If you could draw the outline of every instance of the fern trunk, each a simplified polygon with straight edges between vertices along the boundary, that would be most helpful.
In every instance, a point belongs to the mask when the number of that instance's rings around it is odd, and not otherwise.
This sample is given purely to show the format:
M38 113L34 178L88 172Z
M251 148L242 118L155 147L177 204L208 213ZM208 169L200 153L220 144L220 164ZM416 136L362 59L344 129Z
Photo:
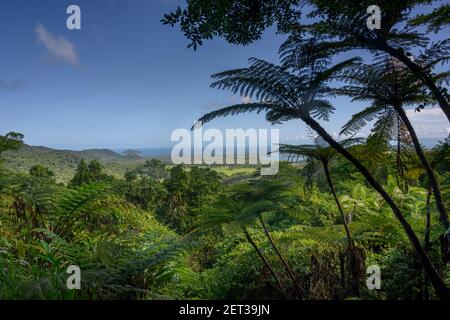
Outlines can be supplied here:
M442 109L448 120L450 123L450 106L443 94L437 86L431 77L418 65L405 55L402 50L391 47L388 45L384 45L380 48L402 62L428 87L439 104L440 108Z
M259 218L260 222L268 239L277 255L281 261L286 270L290 277L293 282L293 285L297 287L297 282L296 280L293 272L286 260L282 255L278 248L274 242L272 237L265 223L261 214L260 213Z
M449 230L450 225L448 216L443 202L439 184L437 179L431 166L426 158L416 133L410 121L402 107L396 106L395 108L400 117L407 128L411 136L415 150L419 158L427 173L429 180L430 185L431 185L436 202L436 205L440 215L440 219L446 231Z
M346 233L346 236L348 240L349 246L351 246L351 241L352 241L350 232L346 217L338 197L337 197L329 170L328 163L323 161L322 162L325 173L326 179L336 204L340 213L341 218L343 221L344 228Z
M424 250L428 253L430 249L430 239L431 219L431 210L430 205L431 195L432 193L431 186L429 186L427 194L426 205L426 223L424 239Z
M424 240L424 249L428 255L431 245L430 240L431 218L431 209L430 204L432 192L431 186L429 186L428 189L427 193L426 206L426 222ZM425 299L429 301L429 294L428 285L429 283L428 278L426 274L424 274L423 294Z
M242 229L244 234L246 238L255 250L265 266L266 266L271 274L275 280L285 299L288 299L285 289L281 283L273 268L270 265L253 239L250 235L248 231L244 226Z
M359 294L359 286L357 272L356 259L355 254L356 254L354 249L350 231L345 215L338 197L335 191L334 185L330 174L328 162L322 161L325 173L326 179L337 206L340 213L341 218L343 222L348 244L348 256L350 260L350 274L352 275L351 284L351 290L350 294L358 296Z
M319 123L309 116L301 115L302 120L314 130L339 153L352 163L365 178L368 183L379 193L391 208L394 214L401 224L406 233L422 264L429 277L432 284L439 298L443 300L450 300L450 290L446 287L445 283L427 254L424 250L419 239L399 208L394 201L379 183L375 179L365 166L343 147L328 134L328 133Z

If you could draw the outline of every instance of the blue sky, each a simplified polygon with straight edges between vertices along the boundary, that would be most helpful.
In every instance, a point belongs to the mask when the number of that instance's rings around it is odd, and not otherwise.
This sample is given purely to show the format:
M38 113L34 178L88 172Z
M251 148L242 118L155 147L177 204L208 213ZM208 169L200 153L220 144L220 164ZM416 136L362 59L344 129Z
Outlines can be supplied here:
M80 149L84 148L165 147L170 145L170 133L177 128L189 128L197 117L215 108L242 101L243 97L233 96L228 92L209 88L211 74L233 68L245 66L249 57L257 57L276 62L278 48L284 38L268 30L261 40L249 46L233 46L220 39L206 42L197 52L186 48L187 41L178 29L160 24L161 16L183 2L174 0L106 0L86 1L45 0L35 1L0 1L0 37L2 41L0 67L0 134L15 130L25 134L25 142L32 145L44 145L50 147ZM431 110L417 114L410 113L421 137L445 137L450 129L439 110ZM227 128L270 128L262 116L248 115L214 121L206 127ZM340 126L362 105L349 103L348 99L340 98L334 101L338 111L326 127L332 132L338 132ZM281 141L305 143L306 127L299 122L291 122L280 127ZM68 30L66 26L66 7L71 4L80 5L82 15L82 30Z

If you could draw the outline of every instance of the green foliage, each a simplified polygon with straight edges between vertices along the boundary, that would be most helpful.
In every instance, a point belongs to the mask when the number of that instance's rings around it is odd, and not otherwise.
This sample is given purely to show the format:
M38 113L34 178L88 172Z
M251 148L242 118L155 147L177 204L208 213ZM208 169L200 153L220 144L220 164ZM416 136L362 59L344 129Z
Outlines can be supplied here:
M424 15L412 16L413 9L429 1L382 1L376 4L382 8L382 30L371 31L366 25L368 1L313 0L304 2L296 0L257 1L220 1L190 0L184 8L165 15L163 22L173 26L178 24L195 49L205 40L220 36L234 44L247 44L260 38L265 29L272 26L289 37L280 49L280 65L253 58L247 67L214 74L212 87L255 98L254 102L229 106L206 114L199 120L207 122L219 117L251 112L262 113L272 125L295 119L301 119L329 143L315 138L315 145L281 145L281 151L289 155L287 162L280 162L278 175L262 178L257 168L246 166L169 166L159 160L141 158L135 150L127 150L123 156L109 150L66 151L22 145L22 134L12 133L0 137L0 152L4 166L0 167L0 299L366 299L434 299L438 297L414 252L410 248L411 233L405 235L405 224L419 237L439 275L450 285L450 272L444 238L447 232L441 224L424 170L416 157L396 157L399 153L406 154L409 140L397 106L414 106L419 113L428 104L437 102L445 112L448 108L448 90L439 86L448 85L449 72L438 73L435 66L449 62L449 39L431 43L421 26L437 31L448 25L448 5L443 5ZM374 120L372 133L365 143L356 139L347 139L338 144L315 120L329 120L335 109L327 99L336 94L348 95L354 100L370 102L370 106L355 115L344 127L342 134L353 135ZM426 153L441 185L443 201L450 199L449 139ZM382 271L382 291L367 290L364 284L365 266L378 264ZM336 55L355 49L368 49L376 58L372 64L363 64L357 56L333 65ZM68 290L66 268L75 264L82 269L82 290ZM347 159L346 151L372 174L363 176ZM368 186L375 184L369 179L376 180L389 195L383 197ZM394 201L405 218L401 225L396 211L384 199ZM402 143L393 152L388 143L394 139ZM291 159L305 157L305 162L290 164ZM397 180L400 166L404 181L401 186ZM412 61L407 51L421 52ZM351 291L354 283L360 286L360 291ZM334 89L337 80L347 83Z
M2 137L0 134L0 155L4 152L8 150L16 150L20 148L22 146L23 142L23 135L19 133L11 132Z
M164 200L167 196L166 191L163 184L157 180L151 177L145 176L130 175L126 175L126 179L122 184L122 191L128 201L140 207L144 210L155 211L163 206Z
M184 289L175 278L176 270L187 269L184 251L188 246L179 241L176 234L156 221L151 213L138 210L122 199L114 186L105 184L84 184L74 190L55 185L51 180L22 175L10 174L1 178L2 186L0 232L0 298L5 299L30 298L35 299L67 299L80 298L84 299L127 298L160 298L169 293L164 291L166 286L171 286L175 289L171 294L184 294ZM83 282L81 291L70 291L65 287L66 269L72 263L81 267ZM4 215L10 205L9 214Z
M440 173L450 172L450 137L448 137L443 141L439 142L438 145L433 148L432 153L432 164L435 169Z
M79 151L59 150L43 147L34 147L23 144L16 150L8 150L2 153L2 165L6 168L24 173L28 173L31 167L35 165L41 165L46 167L55 173L56 182L68 184L72 179L81 160L84 159L88 162L95 160L100 161L105 168L105 173L112 176L119 178L124 176L125 172L131 170L144 163L147 159L143 158L131 158L120 155L110 150L99 150L95 149Z
M271 177L247 176L246 180L226 185L216 172L208 168L179 166L170 168L168 177L160 181L148 175L129 175L125 180L81 185L77 188L68 188L42 176L21 174L3 170L0 185L0 299L6 299L231 299L284 299L276 282L253 248L240 230L244 225L291 298L302 299L347 299L346 287L342 285L342 261L346 248L345 234L333 198L326 188L321 191L314 181L312 189L304 190L304 168L281 162L278 175ZM343 166L338 157L331 167L336 183L336 189L345 212L353 216L349 225L355 244L363 253L360 263L381 265L383 275L383 290L376 293L363 289L360 296L371 299L435 297L434 292L419 269L412 253L408 249L408 241L399 224L377 194L367 187L362 179L352 176L352 170ZM391 176L386 187L408 214L408 220L417 232L424 233L426 190L419 186L409 188L408 193L399 189ZM439 237L442 231L436 213L432 208L431 246L433 261L441 261ZM82 290L71 291L66 288L66 268L73 264L80 266L82 273ZM261 214L277 248L293 271L296 280L293 284L259 222ZM442 175L443 195L448 193L448 174ZM178 216L170 215L169 208L186 210ZM448 267L438 263L440 270L445 273ZM43 167L36 172L47 172Z
M161 161L157 159L153 159L149 160L146 160L145 163L132 170L127 171L125 174L125 180L133 180L140 177L146 177L155 179L159 181L165 179L168 175L167 169L165 164Z
M204 42L203 40L212 38L218 36L224 37L227 41L237 44L247 44L260 38L264 29L276 23L280 30L284 30L301 16L299 8L294 8L301 2L297 0L255 1L242 0L234 1L221 1L215 2L200 0L196 0L187 2L187 8L183 9L179 7L174 11L163 16L162 23L172 25L179 24L181 29L184 34L191 42L188 46L195 49Z
M113 180L113 177L109 176L104 173L104 168L102 164L97 160L92 160L88 165L84 159L81 159L77 169L74 176L70 182L69 181L69 186L73 187L77 187L92 183L101 182L107 182Z
M214 196L221 192L222 186L219 175L214 171L208 168L200 168L194 167L188 171L181 165L173 167L170 171L169 178L164 181L164 186L167 192L167 196L165 199L165 204L161 211L160 217L179 231L183 232L189 229L192 223L195 219L196 209L201 206L207 204L214 199Z
M414 26L426 25L428 31L432 31L436 32L443 28L444 28L450 24L450 4L444 4L434 9L431 13L427 14L420 14L413 18L408 21L409 25Z
M37 178L49 179L54 177L55 173L48 168L41 165L35 165L30 168L30 175Z

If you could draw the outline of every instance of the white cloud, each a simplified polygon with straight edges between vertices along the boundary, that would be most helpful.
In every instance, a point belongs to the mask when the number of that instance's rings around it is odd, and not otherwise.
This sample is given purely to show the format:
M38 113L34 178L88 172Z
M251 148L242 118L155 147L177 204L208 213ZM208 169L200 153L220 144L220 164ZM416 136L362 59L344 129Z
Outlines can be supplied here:
M71 42L62 36L53 34L47 31L45 27L40 24L39 23L35 30L37 37L38 42L44 45L48 52L57 58L75 67L79 66L79 59L74 46Z
M242 98L242 102L245 104L250 103L252 102L252 98L248 96L243 96Z
M406 110L407 115L411 122L416 132L419 137L428 138L445 137L450 134L450 125L442 109L437 107L433 108L426 108L416 113L414 109Z
M416 112L415 109L409 109L405 111L412 124L419 138L446 138L450 133L450 124L442 110L438 107L428 108L430 107L424 109L420 112ZM354 136L359 137L367 138L371 132L374 121L372 121ZM342 137L348 137L347 135Z
M213 101L209 101L204 105L200 107L202 108L200 109L209 111L216 110L223 107L224 105L224 104L216 100L211 100Z

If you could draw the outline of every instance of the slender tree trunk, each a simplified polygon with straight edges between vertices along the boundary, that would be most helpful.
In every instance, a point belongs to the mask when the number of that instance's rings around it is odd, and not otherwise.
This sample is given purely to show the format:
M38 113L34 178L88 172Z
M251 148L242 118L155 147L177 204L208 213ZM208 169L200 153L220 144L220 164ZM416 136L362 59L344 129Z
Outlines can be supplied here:
M397 176L397 184L399 188L405 191L408 191L408 184L405 177L405 170L401 155L401 126L402 124L401 119L398 115L397 118L397 147L396 154Z
M410 134L417 154L428 175L430 185L431 185L436 202L436 205L440 215L440 219L446 231L449 230L450 225L448 216L442 198L438 181L431 166L427 160L419 141L415 131L404 110L402 107L395 107L396 110L403 122L407 128ZM449 240L447 237L447 241Z
M445 237L445 235L442 235L438 238L440 239L441 247L441 252L442 260L443 264L447 264L447 263L449 260L449 250L448 241L448 237Z
M263 263L268 269L271 274L275 280L285 299L288 299L285 288L284 288L275 272L266 259L259 248L250 235L248 231L244 226L242 229L246 238L253 247L261 259Z
M400 189L401 188L400 185L401 167L401 160L400 155L401 151L400 132L400 128L398 128L397 137L397 144L396 157L397 175L396 174L397 185Z
M354 248L349 227L347 222L346 217L336 193L334 187L328 165L327 161L322 161L325 173L326 178L330 189L341 216L346 234L348 245L349 261L350 265L351 281L351 290L350 294L354 294L358 296L359 294L359 285L358 281L359 281L357 273L358 273L356 263L355 248Z
M430 240L431 218L431 209L430 204L432 192L431 185L428 188L426 203L426 222L424 240L424 249L427 254L429 254L430 246L431 248ZM429 282L426 273L424 275L423 292L424 298L429 301L429 295L428 284Z
M265 223L261 214L260 213L259 218L260 222L268 239L277 255L281 261L290 277L293 282L294 285L296 285L296 280L293 272L289 265L285 259L282 255L278 248L275 244L271 235Z
M405 218L401 211L394 201L383 188L374 178L364 165L351 154L329 135L328 133L319 123L309 116L305 116L304 114L300 114L302 120L314 130L337 151L353 164L364 177L369 184L379 193L391 208L394 214L401 224L413 246L421 261L423 266L426 271L435 290L440 299L445 300L450 300L450 290L446 287L445 283L422 246L420 241L412 228Z
M346 283L347 279L345 269L346 271L345 262L345 257L344 253L340 252L339 253L340 274L340 280L341 287L344 293L345 293Z
M326 178L330 189L333 196L336 204L340 213L341 218L343 221L343 223L346 234L347 240L348 238L349 248L352 244L351 243L352 241L351 236L346 217L343 210L339 200L336 194L332 180L329 170L328 166L328 162L322 161L323 166L325 173Z
M427 254L429 253L430 247L430 239L431 219L431 212L430 203L431 199L432 189L431 184L428 189L426 203L426 223L424 239L424 249Z
M439 104L440 108L442 109L448 120L450 123L450 106L448 102L433 80L421 67L406 56L403 51L389 46L390 45L382 45L382 50L388 53L402 62L428 87Z

